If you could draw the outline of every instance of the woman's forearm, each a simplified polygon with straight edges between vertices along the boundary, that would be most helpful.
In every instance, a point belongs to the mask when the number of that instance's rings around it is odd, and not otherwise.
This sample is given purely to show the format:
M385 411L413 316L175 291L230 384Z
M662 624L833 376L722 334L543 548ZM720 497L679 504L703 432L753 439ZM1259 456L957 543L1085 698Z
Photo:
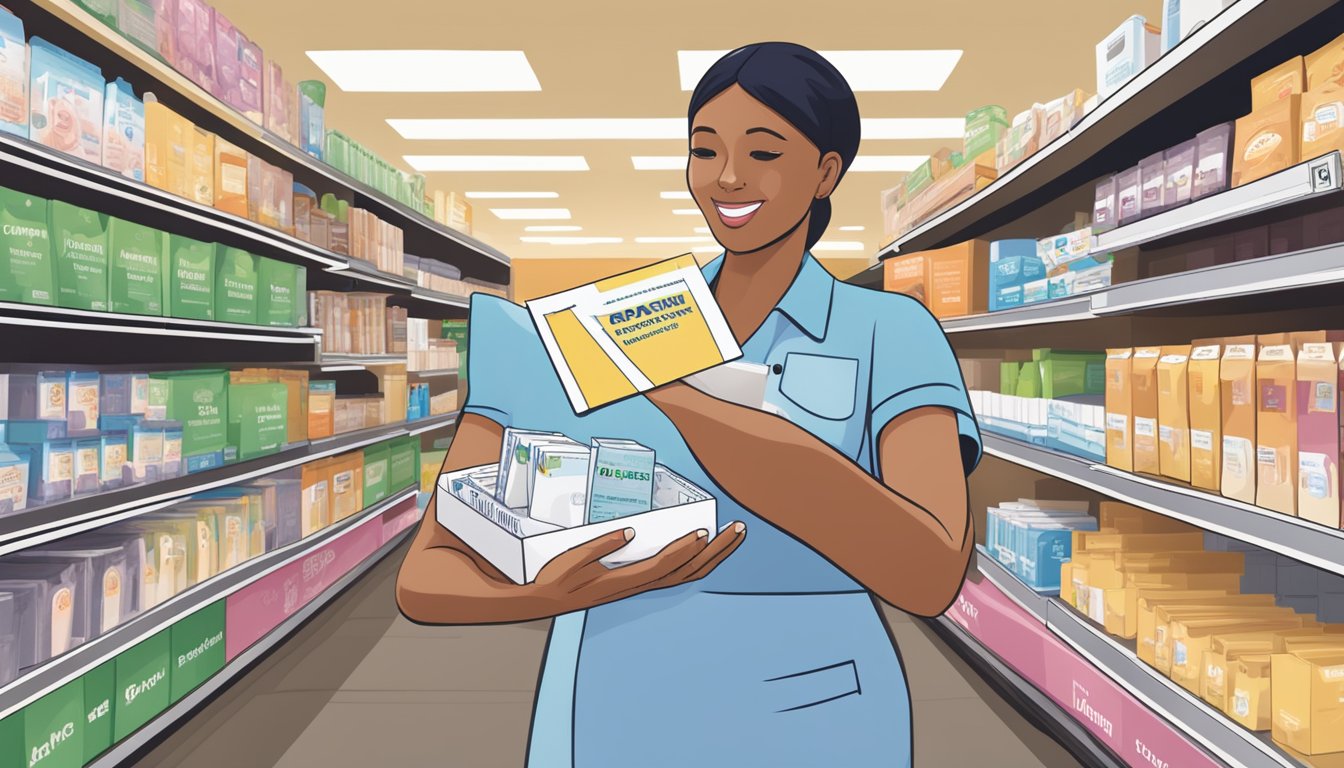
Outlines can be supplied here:
M915 613L940 614L961 582L972 545L964 489L947 491L946 501L921 499L937 513L892 489L805 430L777 416L723 402L685 387L658 391L649 397L678 427L684 440L718 485L742 505L808 544L885 600ZM960 466L959 455L948 459Z

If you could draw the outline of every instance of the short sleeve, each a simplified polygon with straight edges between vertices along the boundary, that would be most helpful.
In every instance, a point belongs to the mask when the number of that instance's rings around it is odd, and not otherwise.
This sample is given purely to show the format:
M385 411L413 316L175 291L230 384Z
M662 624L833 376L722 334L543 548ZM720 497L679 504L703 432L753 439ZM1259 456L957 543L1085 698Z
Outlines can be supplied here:
M526 382L532 380L524 369L533 347L541 348L526 310L501 298L478 293L473 295L469 312L467 370L468 393L462 412L479 415L506 427L510 426L521 399L527 396Z
M887 294L878 313L874 330L870 401L871 405L870 422L874 449L882 431L891 420L913 409L929 406L946 408L956 413L964 469L968 475L978 465L982 450L981 436L969 400L960 368L952 349L938 322L924 306L906 296Z

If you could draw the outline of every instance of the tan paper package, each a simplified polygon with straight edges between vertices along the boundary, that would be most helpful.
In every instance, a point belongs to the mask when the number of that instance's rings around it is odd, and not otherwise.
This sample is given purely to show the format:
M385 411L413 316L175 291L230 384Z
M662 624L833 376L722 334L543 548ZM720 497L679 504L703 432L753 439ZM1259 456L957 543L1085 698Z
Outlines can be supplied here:
M1275 654L1271 657L1272 737L1305 754L1312 755L1344 751L1344 654L1336 651L1324 651L1295 654Z
M1301 122L1301 95L1291 94L1236 120L1235 128L1233 164L1231 182L1233 187L1244 185L1286 169L1299 161L1302 131Z
M1253 343L1236 343L1225 346L1219 372L1222 427L1222 463L1220 485L1222 496L1253 504L1256 499L1256 425L1257 421L1256 370L1257 346Z
M1164 347L1157 369L1158 393L1159 465L1162 475L1187 483L1191 480L1191 453L1188 369L1191 345Z
M1170 617L1168 622L1161 622L1162 609L1157 612L1159 618L1154 635L1153 665L1158 671L1170 678L1178 661L1176 639L1188 637L1192 630L1199 634L1262 629L1274 629L1300 627L1304 616L1294 613L1290 608L1276 607L1233 608L1224 611L1201 614L1177 613ZM1190 666L1188 657L1182 652L1178 671ZM1192 692L1197 688L1198 670L1194 669L1195 682L1189 688Z
M1306 85L1305 64L1302 56L1295 57L1251 80L1252 110L1259 110L1295 94L1302 94Z
M1237 723L1252 731L1266 731L1270 729L1272 713L1271 684L1271 655L1248 655L1240 657L1236 663L1236 675L1230 685L1231 693L1226 714Z
M1302 145L1300 151L1302 160L1307 161L1335 151L1344 151L1344 86L1329 85L1320 89L1312 90L1303 95L1301 104L1302 116Z
M1307 90L1315 90L1332 85L1344 86L1344 35L1341 35L1326 45L1305 56Z
M1138 615L1136 637L1137 643L1136 652L1140 659L1151 665L1155 663L1155 648L1160 636L1165 636L1167 623L1172 615L1208 615L1212 611L1233 607L1274 607L1274 595L1251 595L1229 594L1221 597L1205 598L1169 598L1153 597L1139 600L1137 604Z
M1168 677L1194 695L1200 695L1204 655L1211 647L1215 636L1226 633L1229 629L1212 620L1206 624L1197 620L1189 622L1176 622L1171 625L1172 655ZM1300 614L1296 616L1287 616L1282 619L1269 619L1259 623L1250 618L1243 624L1234 626L1231 631L1241 632L1262 630L1269 631L1301 628L1307 618Z
M1133 348L1107 349L1105 399L1106 439L1106 463L1114 468L1126 471L1134 471L1132 383Z
M1141 347L1135 349L1131 377L1132 402L1134 430L1134 472L1160 474L1158 422L1158 400L1157 369L1162 353L1161 347Z
M1119 533L1193 533L1198 531L1195 527L1177 520L1126 503L1115 501L1101 501L1099 505L1099 525L1102 530Z
M1187 373L1190 431L1190 482L1193 486L1215 492L1220 490L1221 450L1221 405L1219 372L1222 344L1203 340L1193 345Z
M1201 697L1224 712L1230 712L1233 706L1233 695L1236 684L1237 662L1241 657L1249 655L1265 655L1284 652L1286 639L1298 637L1315 637L1322 638L1344 632L1344 625L1324 625L1307 621L1302 628L1250 633L1233 633L1214 637L1212 646L1205 654L1205 666L1201 683Z
M1261 336L1257 370L1257 446L1256 450L1257 484L1256 504L1289 515L1296 515L1296 467L1297 463L1296 406L1296 357L1291 338L1287 333Z

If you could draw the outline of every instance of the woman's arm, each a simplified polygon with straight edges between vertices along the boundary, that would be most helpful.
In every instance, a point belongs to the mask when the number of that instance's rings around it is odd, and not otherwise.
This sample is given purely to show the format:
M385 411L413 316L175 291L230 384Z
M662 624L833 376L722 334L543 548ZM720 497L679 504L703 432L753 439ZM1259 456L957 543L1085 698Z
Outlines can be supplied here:
M937 616L947 609L960 589L974 541L970 525L967 487L954 411L938 407L920 407L894 418L883 428L878 445L881 473L885 484L805 430L780 417L719 400L680 382L645 395L677 426L684 440L718 485L741 504L809 545L887 602L917 615Z
M628 532L618 531L575 547L548 563L531 584L515 584L435 520L436 498L432 498L397 577L396 598L401 611L409 620L429 624L479 624L508 623L545 618L584 609L640 592L671 586L701 578L731 554L745 537L745 530L730 529L709 542L695 531L672 543L652 558L611 570L599 562L601 558L623 547L629 540ZM503 430L498 424L475 414L465 414L443 464L442 473L498 462Z

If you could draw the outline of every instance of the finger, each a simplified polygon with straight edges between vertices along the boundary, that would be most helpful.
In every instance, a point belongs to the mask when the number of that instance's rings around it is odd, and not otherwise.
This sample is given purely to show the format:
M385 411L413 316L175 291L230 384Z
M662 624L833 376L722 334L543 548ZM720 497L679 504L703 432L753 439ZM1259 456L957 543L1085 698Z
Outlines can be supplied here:
M615 571L625 574L638 572L649 563L664 558L672 558L684 563L694 556L705 543L707 535L705 530L691 532L667 544L657 553L633 562L616 566L608 566L599 560L590 562L570 575L573 580L581 580L584 585L590 582L603 577ZM685 548L685 553L678 555Z
M746 535L745 524L737 523L730 531L719 535L704 552L692 561L681 573L683 582L698 580L711 572L737 549L744 542ZM737 526L741 526L741 531L737 530Z
M553 568L563 577L572 575L585 567L622 548L634 538L634 528L627 528L609 533L580 544L556 556L544 567Z
M594 585L606 593L617 594L644 587L665 577L691 560L707 546L707 532L695 531L672 542L650 558L628 565L608 570L606 574L595 580Z

